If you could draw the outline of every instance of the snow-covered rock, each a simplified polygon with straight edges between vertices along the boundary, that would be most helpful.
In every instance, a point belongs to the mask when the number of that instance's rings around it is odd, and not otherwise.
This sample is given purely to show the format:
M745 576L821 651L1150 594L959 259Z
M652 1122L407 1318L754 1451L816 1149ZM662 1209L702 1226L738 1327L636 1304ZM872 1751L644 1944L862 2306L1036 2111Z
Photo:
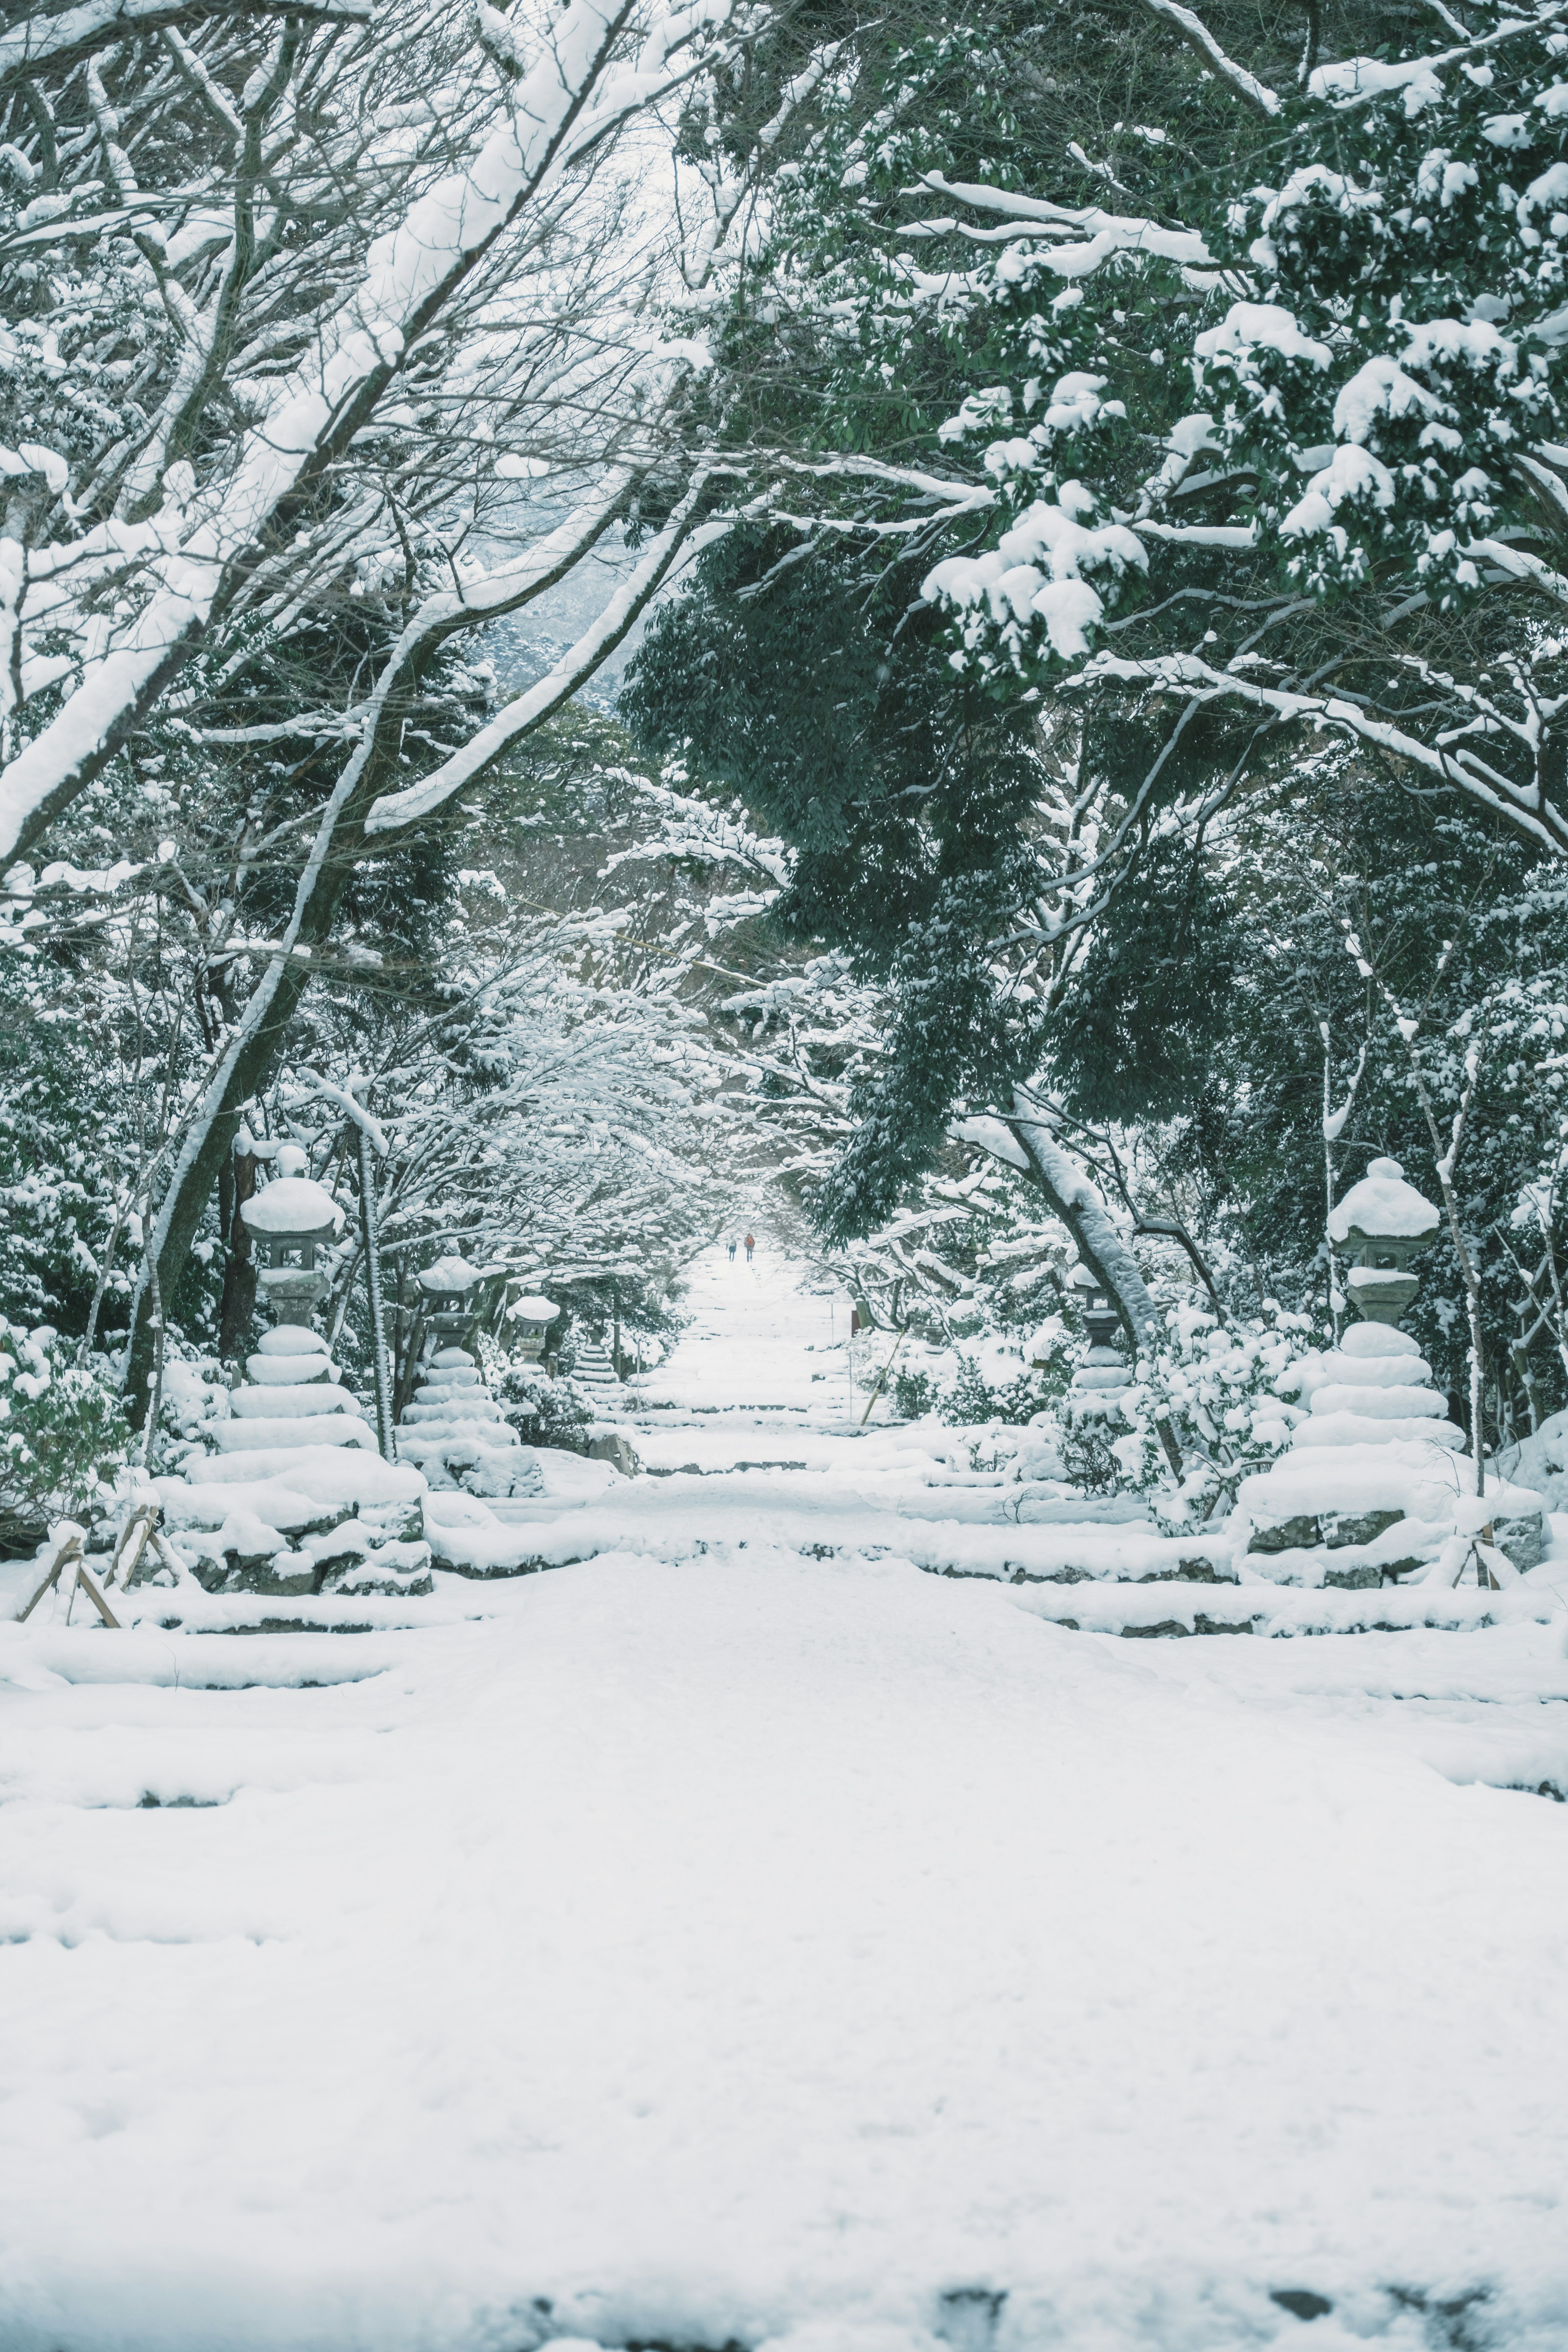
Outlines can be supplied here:
M1539 1430L1500 1454L1499 1466L1512 1480L1539 1492L1550 1511L1568 1511L1568 1411L1562 1411L1544 1419Z

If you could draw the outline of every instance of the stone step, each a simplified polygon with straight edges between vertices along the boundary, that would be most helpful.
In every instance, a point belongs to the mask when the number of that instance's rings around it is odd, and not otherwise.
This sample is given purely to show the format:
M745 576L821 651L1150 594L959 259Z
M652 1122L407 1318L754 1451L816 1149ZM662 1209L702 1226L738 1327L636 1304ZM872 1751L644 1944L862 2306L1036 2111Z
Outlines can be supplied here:
M1456 1590L1395 1587L1377 1591L1311 1590L1247 1586L1199 1587L1173 1582L1137 1586L1095 1583L1066 1588L1041 1582L1010 1588L1016 1605L1064 1629L1133 1639L1249 1634L1283 1638L1426 1630L1477 1630L1501 1622L1550 1622L1557 1612L1555 1596L1517 1589L1490 1593L1473 1587Z
M484 1394L450 1399L428 1397L424 1393L416 1402L405 1407L399 1426L466 1423L507 1426L502 1408Z
M406 1418L398 1424L400 1449L405 1453L429 1449L454 1442L468 1442L489 1451L519 1446L521 1442L516 1431L504 1422L486 1422L472 1416L455 1416L449 1419L437 1418L413 1423Z

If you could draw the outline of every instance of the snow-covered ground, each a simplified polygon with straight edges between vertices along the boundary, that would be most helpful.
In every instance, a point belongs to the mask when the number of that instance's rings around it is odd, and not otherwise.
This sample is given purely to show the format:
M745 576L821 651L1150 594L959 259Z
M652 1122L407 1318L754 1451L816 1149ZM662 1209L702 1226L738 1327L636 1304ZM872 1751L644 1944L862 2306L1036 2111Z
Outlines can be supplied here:
M1400 1622L1397 1594L1277 1593L1254 1638L1127 1640L1096 1631L1086 1594L1215 1622L1254 1589L1098 1581L1094 1546L1122 1545L1121 1575L1168 1574L1152 1535L1008 1486L932 1433L854 1429L842 1348L846 1303L802 1291L765 1247L753 1271L710 1257L692 1280L693 1326L633 1410L631 1436L653 1475L500 1508L558 1570L489 1581L443 1575L429 1601L312 1603L310 1622L370 1631L276 1632L237 1595L201 1623L0 1627L0 2346L10 2352L523 2352L547 2342L783 2352L1226 2352L1226 2347L1562 2352L1568 2324L1568 1808L1521 1790L1568 1785L1568 1615L1537 1571L1527 1597L1450 1594L1449 1629L1324 1631ZM1073 1556L1083 1581L1012 1582Z

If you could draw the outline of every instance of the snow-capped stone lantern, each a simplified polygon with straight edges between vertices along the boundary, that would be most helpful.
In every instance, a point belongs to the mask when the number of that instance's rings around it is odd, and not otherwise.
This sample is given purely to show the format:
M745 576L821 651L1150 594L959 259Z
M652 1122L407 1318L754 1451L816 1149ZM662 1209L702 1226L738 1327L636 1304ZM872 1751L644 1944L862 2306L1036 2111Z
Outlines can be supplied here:
M430 1549L424 1532L424 1481L416 1470L383 1460L362 1405L333 1361L327 1339L311 1328L312 1312L330 1287L316 1254L342 1233L344 1215L323 1187L308 1177L306 1153L290 1144L277 1150L275 1179L241 1204L240 1215L258 1251L258 1281L277 1327L262 1333L228 1399L228 1415L211 1425L212 1456L192 1449L179 1475L161 1476L156 1487L180 1557L207 1592L308 1598L315 1606L325 1593L405 1598L431 1591Z
M1090 1342L1087 1357L1075 1372L1066 1402L1069 1417L1076 1418L1087 1412L1113 1419L1120 1416L1119 1395L1129 1385L1130 1370L1113 1344L1120 1323L1119 1312L1106 1286L1087 1265L1079 1264L1068 1277L1077 1298Z
M426 1298L427 1325L437 1347L461 1346L473 1321L478 1303L473 1295L483 1279L480 1270L458 1254L447 1254L416 1276Z
M437 1349L464 1348L479 1310L486 1275L457 1254L445 1255L416 1276L426 1297L428 1327Z
M343 1213L324 1188L308 1176L308 1156L297 1146L284 1145L277 1151L277 1177L241 1204L240 1215L259 1253L258 1284L277 1324L310 1327L315 1308L329 1292L328 1279L316 1266L316 1251L339 1238L344 1225Z
M1412 1257L1432 1243L1440 1223L1439 1211L1405 1181L1401 1164L1387 1157L1372 1160L1365 1177L1349 1191L1329 1215L1329 1238L1352 1259L1347 1283L1352 1302L1363 1320L1396 1328L1418 1294L1420 1281L1408 1269Z
M1358 1315L1331 1350L1309 1352L1276 1383L1280 1395L1300 1401L1289 1446L1266 1470L1243 1478L1237 1491L1249 1570L1279 1581L1347 1587L1375 1586L1410 1577L1451 1585L1470 1554L1469 1543L1453 1539L1482 1509L1495 1554L1492 1580L1535 1567L1543 1556L1541 1497L1488 1473L1485 1498L1476 1497L1476 1470L1416 1340L1399 1327L1420 1287L1408 1261L1436 1236L1440 1213L1405 1181L1399 1162L1377 1159L1329 1217L1330 1239L1353 1259L1347 1285Z
M489 1394L482 1366L470 1350L478 1327L506 1273L503 1267L477 1268L458 1255L448 1255L418 1275L426 1303L426 1337L415 1394L401 1414L397 1433L398 1459L416 1464L434 1488L462 1488L471 1494L504 1497L540 1492L532 1454L506 1419L505 1408ZM557 1311L550 1302L533 1301L552 1315Z
M541 1295L534 1294L517 1297L507 1305L505 1316L512 1341L514 1354L526 1360L539 1361L544 1354L548 1327L560 1315L559 1306Z
M1112 1347L1121 1318L1108 1289L1086 1265L1079 1264L1068 1277L1077 1297L1090 1342L1090 1361L1103 1361L1108 1350L1118 1366L1121 1359L1115 1357Z

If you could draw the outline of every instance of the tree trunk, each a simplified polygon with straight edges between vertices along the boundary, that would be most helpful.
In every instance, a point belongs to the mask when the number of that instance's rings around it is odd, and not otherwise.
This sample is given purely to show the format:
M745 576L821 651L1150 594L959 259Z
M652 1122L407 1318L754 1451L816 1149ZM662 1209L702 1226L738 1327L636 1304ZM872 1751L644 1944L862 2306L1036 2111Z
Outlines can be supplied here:
M158 1284L164 1297L174 1295L225 1160L230 1155L246 1106L269 1084L280 1062L284 1039L311 971L306 960L291 956L272 968L278 976L269 989L265 976L251 1004L267 990L267 1000L252 1026L243 1023L209 1089L209 1100L179 1160L159 1212L156 1241ZM133 1427L142 1425L154 1343L146 1286L137 1300L126 1380L127 1403ZM343 883L338 877L331 892L334 908Z
M254 1312L257 1286L257 1273L249 1233L239 1213L244 1202L255 1194L258 1164L253 1153L235 1151L219 1168L220 1222L226 1249L220 1311L219 1354L225 1363L236 1362L242 1352Z
M1131 1254L1115 1227L1098 1190L1038 1118L1028 1114L1019 1097L1005 1125L1028 1159L1028 1175L1072 1235L1084 1262L1115 1304L1124 1328L1135 1349L1152 1345L1157 1334L1157 1311Z
M1131 1252L1118 1232L1095 1185L1037 1118L1028 1115L1022 1097L1016 1095L1014 1115L1005 1121L1018 1146L1026 1153L1030 1176L1075 1240L1083 1261L1111 1299L1135 1351L1153 1349L1160 1334L1155 1306ZM1184 1469L1180 1445L1167 1412L1155 1413L1155 1430L1173 1473L1179 1478Z

